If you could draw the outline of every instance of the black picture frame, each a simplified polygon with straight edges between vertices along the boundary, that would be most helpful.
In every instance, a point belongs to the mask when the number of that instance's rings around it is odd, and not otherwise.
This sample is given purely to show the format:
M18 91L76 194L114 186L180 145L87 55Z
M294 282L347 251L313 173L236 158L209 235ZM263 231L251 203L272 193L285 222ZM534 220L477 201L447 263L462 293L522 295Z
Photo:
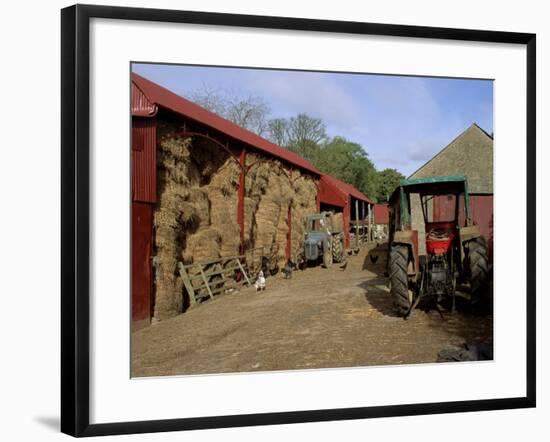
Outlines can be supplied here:
M92 436L244 426L266 425L369 418L536 407L536 196L536 34L480 30L458 29L277 17L87 5L76 5L61 10L61 292L61 431L74 436ZM90 424L89 414L90 310L90 221L89 73L90 56L89 45L89 25L92 18L165 22L353 34L456 40L479 42L508 43L527 46L527 109L527 227L525 240L527 245L527 267L526 290L527 296L526 393L524 397L336 409L331 409L141 421Z

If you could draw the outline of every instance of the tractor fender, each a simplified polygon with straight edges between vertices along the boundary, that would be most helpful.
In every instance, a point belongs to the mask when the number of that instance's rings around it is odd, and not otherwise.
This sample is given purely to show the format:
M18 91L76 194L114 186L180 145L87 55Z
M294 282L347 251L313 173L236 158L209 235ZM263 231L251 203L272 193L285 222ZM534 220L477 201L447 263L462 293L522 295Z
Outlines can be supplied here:
M419 271L418 241L418 231L414 230L399 230L394 232L393 238L391 246L400 244L408 246L410 250L410 258L408 270L408 274L411 276L416 275ZM391 247L388 249L391 250Z

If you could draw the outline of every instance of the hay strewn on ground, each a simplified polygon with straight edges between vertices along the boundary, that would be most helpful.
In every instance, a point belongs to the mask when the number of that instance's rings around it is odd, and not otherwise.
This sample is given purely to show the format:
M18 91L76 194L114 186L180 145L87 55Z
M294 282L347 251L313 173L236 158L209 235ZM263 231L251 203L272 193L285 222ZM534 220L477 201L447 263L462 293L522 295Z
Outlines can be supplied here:
M156 293L154 317L159 321L182 312L184 289L177 267L178 260L188 264L195 262L238 255L240 232L237 222L237 205L239 174L239 167L236 161L216 145L205 140L184 138L177 135L176 128L168 124L160 124L158 148L158 201L154 218L157 265L155 275ZM245 184L245 249L250 250L261 247L272 268L284 266L286 259L286 248L288 232L288 210L292 209L292 243L291 258L296 260L302 251L306 216L316 211L316 183L310 176L301 175L296 171L288 172L279 161L254 154L247 154L248 171Z

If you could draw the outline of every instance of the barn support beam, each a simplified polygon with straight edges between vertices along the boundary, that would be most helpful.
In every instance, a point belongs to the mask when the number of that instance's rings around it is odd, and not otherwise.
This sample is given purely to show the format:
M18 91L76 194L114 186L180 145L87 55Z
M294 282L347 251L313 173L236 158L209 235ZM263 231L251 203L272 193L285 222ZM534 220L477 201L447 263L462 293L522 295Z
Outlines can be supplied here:
M363 239L366 238L368 243L368 236L370 233L370 231L368 229L365 233L365 202L363 201L361 201L361 215L362 233Z
M355 247L359 247L360 242L359 215L359 201L357 198L355 201L355 243L356 241Z
M290 203L288 207L287 218L288 230L287 234L287 238L286 255L287 261L293 258L291 258L292 250L292 206Z
M343 215L344 235L345 247L350 249L350 232L349 234L350 226L350 206L351 202L349 196L343 211Z
M373 208L372 204L368 204L368 241L371 242L374 240L373 229Z
M241 255L245 253L244 238L244 231L245 205L244 203L245 193L246 155L246 151L243 147L239 156L240 173L239 176L238 203L237 201L237 223L239 226L240 231L239 250Z
M319 185L317 186L316 203L316 208L317 212L320 212L320 192Z

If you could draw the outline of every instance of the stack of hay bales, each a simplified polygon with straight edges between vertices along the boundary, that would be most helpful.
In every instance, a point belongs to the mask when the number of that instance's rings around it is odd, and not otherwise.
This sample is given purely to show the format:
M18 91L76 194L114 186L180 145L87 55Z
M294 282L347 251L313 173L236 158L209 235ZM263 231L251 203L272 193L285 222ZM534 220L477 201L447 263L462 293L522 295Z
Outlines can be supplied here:
M344 228L343 217L343 213L341 212L333 212L332 221L333 219L333 230L337 232L343 232Z
M229 158L211 179L208 188L208 199L210 202L210 223L214 228L218 228L221 236L221 245L218 257L228 257L238 255L239 247L240 230L236 220L237 208L237 201L239 174L239 166L235 161ZM200 261L198 257L194 257L195 261Z
M178 136L176 127L166 124L159 124L159 134L157 162L158 192L158 200L154 216L156 259L157 264L155 275L156 292L154 317L159 320L174 316L183 310L183 284L178 272L178 261L188 264L195 262L219 258L228 254L235 255L238 250L238 227L236 223L236 194L239 172L235 161L227 154L211 143Z
M292 224L291 253L291 258L295 263L303 253L303 247L306 230L306 222L307 216L317 212L316 198L317 192L317 186L314 180L307 175L303 175L293 181L294 195L292 206Z
M189 189L191 182L197 180L196 170L190 164L189 140L181 139L167 139L160 143L158 151L157 175L159 192L157 205L154 216L156 257L155 286L155 317L164 318L166 312L176 312L182 309L182 298L173 294L181 292L183 283L177 276L177 265L182 246L180 236L181 224L196 222L196 211L185 202L189 196Z
M178 261L188 264L239 255L240 229L237 223L238 188L240 168L236 160L217 145L197 137L192 139L179 136L176 127L165 122L158 125L158 201L154 217L157 264L155 275L156 293L154 317L159 321L182 312L184 290L177 266ZM289 230L288 221L288 210L292 209L292 245L291 258L295 260L302 253L306 217L316 211L316 198L317 188L314 179L295 171L290 174L280 162L264 156L248 153L247 158L248 169L245 185L245 249L250 250L261 247L272 268L284 266L286 259L286 247Z
M272 268L283 266L286 258L285 254L286 240L288 232L288 225L287 220L288 208L292 201L293 191L290 181L281 164L275 160L263 160L255 155L250 155L249 161L256 164L250 169L247 181L246 193L255 203L254 221L252 225L251 240L252 247L261 247L265 256L269 259Z

